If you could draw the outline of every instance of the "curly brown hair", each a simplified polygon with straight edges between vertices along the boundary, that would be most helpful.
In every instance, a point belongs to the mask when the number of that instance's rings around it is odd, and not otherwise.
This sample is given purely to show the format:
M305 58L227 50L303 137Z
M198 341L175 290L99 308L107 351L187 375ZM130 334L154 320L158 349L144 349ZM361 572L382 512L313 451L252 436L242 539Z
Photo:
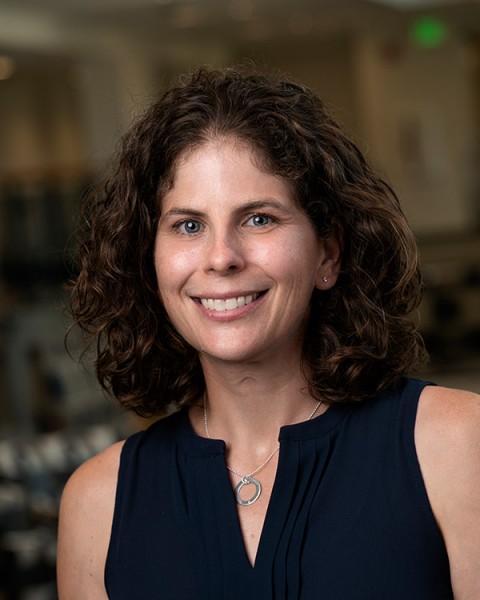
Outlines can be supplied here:
M153 260L154 246L163 193L172 187L175 167L182 155L214 138L228 136L245 142L260 156L266 172L281 176L291 185L296 200L310 218L320 238L336 229L342 244L342 268L336 285L327 292L314 291L304 343L304 369L311 395L328 403L367 399L394 384L424 357L423 343L409 315L421 299L421 283L416 244L391 185L371 168L360 150L327 113L321 99L308 88L275 75L234 67L223 69L201 68L166 92L131 129L124 138L114 170L100 190L89 198L86 214L86 229L78 250L78 275L71 285L71 311L77 325L96 346L96 371L101 385L125 407L141 415L161 414L169 404L188 405L203 395L205 384L197 353L174 329L160 301Z

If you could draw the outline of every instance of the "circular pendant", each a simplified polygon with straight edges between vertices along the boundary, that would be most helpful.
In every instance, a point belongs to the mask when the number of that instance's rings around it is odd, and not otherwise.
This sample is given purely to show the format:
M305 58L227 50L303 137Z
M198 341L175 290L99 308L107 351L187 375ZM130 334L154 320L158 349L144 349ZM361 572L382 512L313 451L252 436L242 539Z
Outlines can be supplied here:
M242 506L248 506L254 503L259 497L262 491L262 487L259 481L253 477L243 477L241 481L237 485L235 488L235 499L238 504ZM243 500L240 495L240 492L243 487L250 484L254 485L255 489L254 493L249 499Z

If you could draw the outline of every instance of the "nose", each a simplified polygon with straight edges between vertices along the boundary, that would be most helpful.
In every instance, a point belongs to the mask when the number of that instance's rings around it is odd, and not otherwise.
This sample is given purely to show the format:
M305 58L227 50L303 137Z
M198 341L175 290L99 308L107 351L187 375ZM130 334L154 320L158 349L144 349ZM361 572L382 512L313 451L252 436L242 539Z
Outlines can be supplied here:
M233 232L229 231L216 234L212 236L206 249L205 264L205 270L209 272L222 273L226 273L239 271L243 269L245 265L245 261L243 249L241 241L237 235Z

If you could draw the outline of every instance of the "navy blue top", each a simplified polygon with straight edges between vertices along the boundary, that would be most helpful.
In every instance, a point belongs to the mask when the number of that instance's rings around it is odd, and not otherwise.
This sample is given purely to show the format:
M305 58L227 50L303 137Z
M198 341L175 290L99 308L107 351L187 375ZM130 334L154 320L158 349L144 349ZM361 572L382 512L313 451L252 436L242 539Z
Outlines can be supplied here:
M429 504L414 446L414 429L418 399L426 383L406 378L397 389L373 401L335 405L313 420L280 429L280 450L277 474L258 549L254 568L250 565L243 544L232 488L225 463L225 442L196 436L185 409L129 438L122 449L115 510L105 577L109 600L299 600L453 600L446 549Z

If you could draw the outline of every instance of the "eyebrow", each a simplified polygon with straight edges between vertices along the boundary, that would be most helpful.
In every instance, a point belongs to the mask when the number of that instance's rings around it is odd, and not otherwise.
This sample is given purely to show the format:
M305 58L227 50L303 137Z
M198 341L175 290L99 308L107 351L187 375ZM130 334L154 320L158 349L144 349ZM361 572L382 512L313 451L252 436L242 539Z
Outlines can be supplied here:
M174 208L161 215L160 219L163 220L171 216L191 216L200 217L204 216L204 212L188 208L178 207L179 208Z
M273 208L286 213L289 212L288 208L279 202L273 199L264 199L260 200L256 200L245 203L238 207L235 212L240 213L248 211L269 208ZM163 220L173 216L181 216L204 217L205 213L198 210L186 207L177 207L171 209L161 216L160 219Z

